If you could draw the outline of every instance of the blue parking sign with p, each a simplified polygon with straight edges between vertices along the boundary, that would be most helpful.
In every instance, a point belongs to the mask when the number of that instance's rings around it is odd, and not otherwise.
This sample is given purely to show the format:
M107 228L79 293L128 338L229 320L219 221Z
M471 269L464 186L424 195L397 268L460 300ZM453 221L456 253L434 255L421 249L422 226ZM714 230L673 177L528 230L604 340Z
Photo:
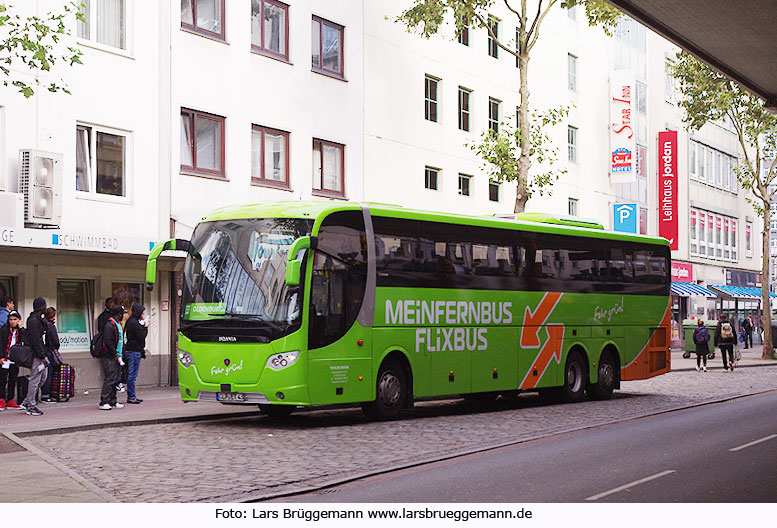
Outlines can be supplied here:
M638 220L636 203L617 203L613 205L613 230L615 231L633 233L637 233Z

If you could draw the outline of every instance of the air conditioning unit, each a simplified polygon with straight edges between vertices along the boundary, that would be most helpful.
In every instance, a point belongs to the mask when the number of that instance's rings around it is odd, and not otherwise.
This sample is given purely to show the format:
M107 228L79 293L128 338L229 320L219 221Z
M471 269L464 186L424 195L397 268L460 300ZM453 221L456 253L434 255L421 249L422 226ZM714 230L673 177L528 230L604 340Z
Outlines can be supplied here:
M53 153L29 149L20 150L20 157L19 192L24 195L24 215L25 225L29 227L50 228L58 228L61 222L62 182L62 154Z

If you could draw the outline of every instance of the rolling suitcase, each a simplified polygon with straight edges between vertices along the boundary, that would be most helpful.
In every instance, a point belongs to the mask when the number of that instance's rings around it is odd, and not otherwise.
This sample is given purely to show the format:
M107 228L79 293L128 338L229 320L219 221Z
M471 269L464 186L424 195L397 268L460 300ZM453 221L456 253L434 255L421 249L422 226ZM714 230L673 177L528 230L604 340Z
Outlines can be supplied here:
M16 392L17 394L16 399L16 403L20 404L25 400L29 386L29 376L25 375L23 376L21 375L17 377L16 384Z
M60 402L68 401L74 395L75 373L75 369L70 364L62 364L53 367L50 391L50 396Z

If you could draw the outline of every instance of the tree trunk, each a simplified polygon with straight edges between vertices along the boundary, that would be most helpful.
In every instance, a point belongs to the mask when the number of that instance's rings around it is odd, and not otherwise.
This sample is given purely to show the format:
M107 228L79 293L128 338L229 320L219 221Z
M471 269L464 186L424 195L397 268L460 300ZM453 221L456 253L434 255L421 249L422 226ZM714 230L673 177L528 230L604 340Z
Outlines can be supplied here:
M762 323L764 333L762 359L772 359L773 350L772 345L771 318L771 308L769 295L770 287L770 275L769 271L770 247L769 241L770 221L770 205L768 201L764 201L762 205L763 209L763 217L764 225L762 234Z
M529 55L527 49L526 32L520 29L519 34L520 45L519 54L519 65L520 85L519 89L520 99L519 113L521 144L521 153L518 161L518 171L516 197L514 208L514 212L524 212L528 198L528 177L531 164L530 154L531 136L531 128L529 109L529 96L528 77Z

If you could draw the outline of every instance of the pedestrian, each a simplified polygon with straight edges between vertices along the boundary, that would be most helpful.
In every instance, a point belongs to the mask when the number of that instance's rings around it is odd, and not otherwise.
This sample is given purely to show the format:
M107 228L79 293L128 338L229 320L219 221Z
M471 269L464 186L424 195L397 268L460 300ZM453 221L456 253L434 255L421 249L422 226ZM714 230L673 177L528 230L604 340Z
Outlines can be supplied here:
M113 298L110 297L105 299L105 308L103 312L98 316L97 324L96 328L98 333L102 332L105 326L105 324L111 316L111 310L115 304L115 302Z
M709 344L710 336L708 331L704 324L704 321L700 319L697 324L697 328L693 331L693 341L695 345L695 349L697 358L697 364L696 368L697 372L700 371L701 363L703 359L703 371L707 373L707 356L709 353Z
M46 357L46 350L44 341L47 327L44 317L44 312L47 306L44 297L36 297L33 302L33 310L28 317L26 325L27 329L28 341L33 357L29 378L29 384L27 394L21 406L25 408L27 414L38 416L44 414L36 407L36 395L38 390L44 382L47 376L49 363Z
M742 325L744 333L744 349L753 348L753 341L752 339L753 335L754 327L751 316L747 315Z
M45 341L46 355L49 362L48 374L44 383L41 388L41 402L54 403L58 401L51 397L50 390L54 368L62 364L59 353L60 343L56 326L56 309L53 307L47 307L44 313L46 325L46 337Z
M6 324L9 313L15 309L14 303L12 299L8 297L3 297L0 301L0 327Z
M111 315L108 319L102 331L102 352L100 359L103 368L104 380L101 393L99 409L104 410L110 410L114 408L123 408L123 404L117 402L116 391L116 385L122 363L123 331L120 323L124 310L122 306L114 305L111 309Z
M126 360L123 361L118 379L116 388L117 392L125 392L129 373L129 366L124 353L122 353L122 359ZM128 310L124 309L123 310L122 318L118 321L124 331L123 338L123 351L126 350L127 335L125 330L129 315Z
M21 409L22 407L15 402L14 398L19 368L9 357L11 347L17 344L24 344L26 341L26 331L21 325L21 315L16 310L11 310L8 314L7 321L0 329L0 374L0 412L9 409Z
M722 315L715 330L714 345L720 348L723 361L724 371L729 370L734 371L733 349L736 342L736 337L733 328L726 315Z
M147 323L144 306L139 303L132 304L132 312L125 326L126 340L126 351L124 354L128 368L127 391L127 403L132 404L139 404L144 400L137 398L136 393L136 382L139 370L141 359L145 357L145 342L148 331Z

